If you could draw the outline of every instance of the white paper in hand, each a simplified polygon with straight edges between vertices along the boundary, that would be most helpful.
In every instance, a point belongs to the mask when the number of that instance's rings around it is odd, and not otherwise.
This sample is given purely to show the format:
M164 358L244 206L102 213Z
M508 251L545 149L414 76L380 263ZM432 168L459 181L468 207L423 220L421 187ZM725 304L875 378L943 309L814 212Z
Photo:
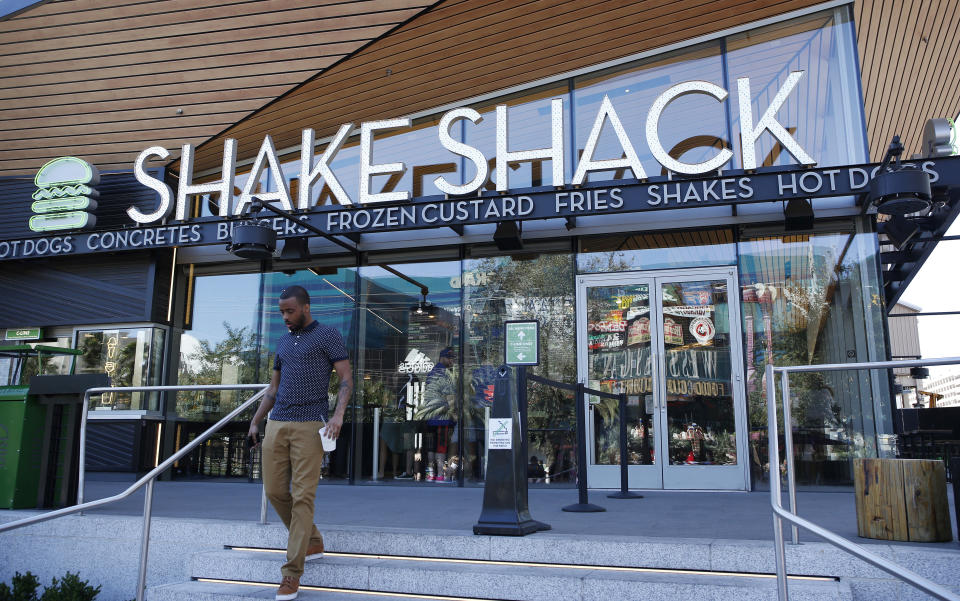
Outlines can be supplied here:
M318 431L320 435L323 448L324 451L328 453L334 451L336 447L336 438L331 438L326 435L326 425Z

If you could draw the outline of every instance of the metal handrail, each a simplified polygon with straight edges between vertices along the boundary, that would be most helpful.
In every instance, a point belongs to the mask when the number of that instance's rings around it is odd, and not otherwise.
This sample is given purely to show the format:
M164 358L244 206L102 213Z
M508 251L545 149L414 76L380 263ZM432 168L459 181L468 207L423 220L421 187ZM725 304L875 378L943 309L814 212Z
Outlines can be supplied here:
M835 546L913 586L943 601L960 601L960 596L940 585L904 567L878 555L831 531L802 518L797 514L795 476L793 462L792 421L789 394L789 373L885 369L960 364L960 357L937 359L848 363L778 367L768 364L765 369L767 394L768 432L768 463L770 467L770 493L773 513L778 601L788 601L785 547L782 525L784 520L791 523L793 544L798 544L797 528L801 527L821 537ZM783 507L779 472L778 419L775 375L778 371L782 377L781 397L783 411L788 493L791 507L789 511Z
M80 461L80 477L78 498L82 499L83 469L87 408L90 395L108 392L191 391L196 390L248 390L259 389L259 391L181 449L146 474L125 490L113 496L84 503L32 516L0 525L0 533L110 504L127 498L142 487L146 485L143 528L142 533L136 601L144 601L146 571L153 498L153 488L156 478L176 462L188 454L240 414L262 398L268 385L264 384L247 384L241 385L149 386L145 387L104 387L88 389L85 394L82 413Z

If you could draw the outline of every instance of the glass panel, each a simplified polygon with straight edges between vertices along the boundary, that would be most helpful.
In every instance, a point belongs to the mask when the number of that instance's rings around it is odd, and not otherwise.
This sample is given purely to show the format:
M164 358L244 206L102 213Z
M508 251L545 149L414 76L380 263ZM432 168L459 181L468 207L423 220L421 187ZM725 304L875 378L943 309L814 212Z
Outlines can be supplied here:
M662 322L665 363L668 443L670 465L732 465L737 463L735 411L731 363L731 342L727 284L725 280L707 280L691 282L671 282L662 284Z
M437 483L456 483L460 464L459 342L460 320L460 291L454 286L460 280L460 262L445 262L361 267L360 306L361 348L358 367L360 378L356 396L363 409L357 442L358 475L362 478L375 478ZM476 442L468 435L468 444Z
M242 384L263 382L258 357L258 332L257 315L260 292L260 274L239 274L197 277L194 281L193 307L189 330L180 335L180 358L177 383L184 385ZM183 391L176 394L175 410L178 419L203 422L211 422L221 418L249 396L249 392L235 391ZM249 420L249 416L242 416L239 420Z
M605 95L609 98L636 150L647 176L666 175L666 171L653 156L643 139L648 111L657 97L672 86L684 81L703 80L724 87L720 42L712 43L656 57L576 79L573 95L577 157L581 156ZM730 144L726 108L724 104L705 94L691 94L675 98L662 114L658 130L661 145L671 157L689 163L698 163L708 160ZM611 125L607 122L601 131L593 160L618 159L626 155ZM588 182L639 177L626 168L613 171L598 171L588 174Z
M655 416L651 364L651 333L649 287L647 283L587 287L587 341L588 387L613 393L626 392L630 401L627 408L628 428L628 457L631 464L655 464L655 446L653 420ZM620 463L619 425L619 403L611 399L590 397L594 421L594 464L613 465Z
M609 272L736 264L736 247L732 230L726 229L667 232L652 234L624 234L581 238L581 253L577 255L578 272L583 273Z
M315 269L268 273L263 275L262 310L261 319L262 345L259 355L259 377L261 382L267 382L272 376L276 346L279 338L289 331L283 322L278 306L280 293L286 288L295 285L304 286L310 297L310 315L322 324L337 329L342 337L354 371L355 391L362 390L357 373L355 344L356 336L355 301L356 295L356 270L351 268ZM344 423L334 452L324 454L321 479L341 480L349 476L350 447L353 442L354 429L352 424L355 418L354 410L360 402L360 393L354 392L354 408L347 407ZM331 370L327 394L330 412L335 409L339 380L335 371Z
M726 44L728 71L726 87L734 97L737 93L737 78L749 77L754 120L761 116L792 72L802 71L803 75L777 113L776 118L820 166L856 164L866 161L866 148L855 58L856 53L846 10L822 12L729 37ZM756 142L757 163L761 166L797 164L796 160L770 133L764 133ZM741 168L740 136L733 136L735 148L733 168ZM733 110L735 132L740 130L739 110Z
M492 400L495 371L504 359L503 321L536 318L540 323L541 365L529 368L529 373L567 383L576 383L576 373L573 260L570 254L544 254L528 260L519 260L508 257L493 257L465 260L462 280L466 339L464 346L464 423L467 441L465 470L467 480L482 482L484 477L486 425ZM528 387L528 476L534 484L570 486L576 483L576 422L573 395L544 385L532 384Z
M488 159L489 169L487 182L481 187L482 191L495 191L496 167L496 141L497 123L495 105L507 105L508 123L507 139L509 152L547 148L551 146L551 103L554 98L564 98L564 118L565 128L569 128L569 106L567 88L565 84L561 87L553 87L525 93L521 96L502 98L474 107L484 118L479 124L464 122L464 141L469 145L479 149ZM508 176L508 188L519 189L552 184L552 161L538 159L511 164ZM472 181L478 171L472 161L465 161L464 181ZM569 165L564 165L564 180L568 182L572 175Z
M117 387L158 385L161 373L151 362L151 349L156 341L156 328L125 328L121 329L83 330L77 332L77 348L86 353L78 358L75 374L107 374L111 379L111 386ZM159 410L159 393L125 392L113 392L90 398L90 410ZM161 346L152 350L162 355L162 334L159 339Z
M744 316L745 348L752 470L755 484L765 483L769 475L766 434L767 412L763 377L765 364L798 365L876 360L884 355L883 338L871 333L882 318L883 307L876 277L876 245L865 239L861 245L856 238L872 236L849 232L754 237L740 243L742 311ZM882 433L889 433L889 391L885 372L880 372L874 382L870 371L792 374L791 395L797 482L808 484L852 484L852 458L877 456L876 421Z

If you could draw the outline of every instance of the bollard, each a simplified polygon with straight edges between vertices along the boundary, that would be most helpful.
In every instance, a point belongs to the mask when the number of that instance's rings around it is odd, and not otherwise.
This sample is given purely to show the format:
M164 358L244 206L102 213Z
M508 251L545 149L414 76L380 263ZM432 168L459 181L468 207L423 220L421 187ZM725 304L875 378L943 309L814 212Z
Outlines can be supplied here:
M487 453L488 457L482 510L478 522L472 527L475 535L499 535L522 536L538 531L551 529L549 525L532 519L528 506L526 463L521 454L523 450L520 428L517 396L513 391L509 367L503 366L498 369L495 385L494 401L487 433L488 446ZM499 425L508 430L509 436L498 431ZM500 442L495 446L489 449L491 441Z
M629 491L628 480L628 460L627 437L627 417L626 413L627 401L627 395L624 393L619 393L619 416L620 426L619 430L620 446L620 469L621 489L618 493L609 494L607 498L622 499L634 499L643 498L643 495Z

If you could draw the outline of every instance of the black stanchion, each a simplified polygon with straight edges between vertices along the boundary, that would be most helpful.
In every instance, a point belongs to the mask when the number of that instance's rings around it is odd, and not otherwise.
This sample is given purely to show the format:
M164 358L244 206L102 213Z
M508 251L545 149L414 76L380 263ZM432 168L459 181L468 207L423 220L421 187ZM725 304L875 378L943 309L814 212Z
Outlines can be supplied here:
M578 457L577 474L579 498L578 503L563 507L562 511L575 512L602 512L606 509L588 502L587 473L586 430L586 421L584 405L584 386L581 382L576 385L575 400L576 406Z
M510 429L509 446L502 448L488 448L486 477L482 510L479 520L473 527L474 534L521 536L535 532L550 529L550 525L532 519L528 505L526 462L523 457L524 447L521 436L525 436L525 432L521 433L517 397L511 389L510 372L509 367L503 366L498 370L494 392L494 402L491 414L491 430L493 426L493 420L497 418L497 424ZM522 379L517 386L526 385ZM509 420L508 425L499 420ZM490 432L488 438L497 432Z
M620 426L619 430L620 444L620 469L621 489L619 492L607 495L609 498L620 499L634 499L643 498L643 495L629 491L628 480L628 459L627 436L627 417L626 413L627 403L627 395L624 393L619 393L619 416Z

